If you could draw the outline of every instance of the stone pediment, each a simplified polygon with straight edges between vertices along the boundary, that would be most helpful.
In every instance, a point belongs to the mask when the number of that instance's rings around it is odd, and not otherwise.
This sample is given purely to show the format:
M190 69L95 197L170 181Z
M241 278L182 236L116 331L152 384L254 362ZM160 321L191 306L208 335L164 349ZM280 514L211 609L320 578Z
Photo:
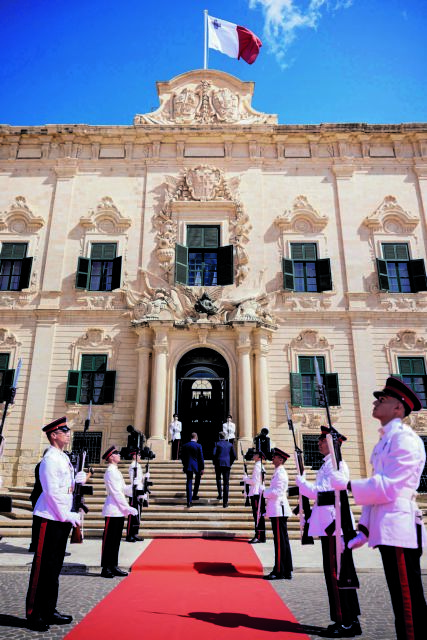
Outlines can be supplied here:
M134 125L172 124L181 125L191 125L216 124L220 125L235 124L277 124L277 116L259 112L253 109L251 104L254 87L254 82L244 82L235 77L220 71L208 70L196 70L177 76L168 82L157 82L157 89L159 97L160 107L151 113L135 115Z

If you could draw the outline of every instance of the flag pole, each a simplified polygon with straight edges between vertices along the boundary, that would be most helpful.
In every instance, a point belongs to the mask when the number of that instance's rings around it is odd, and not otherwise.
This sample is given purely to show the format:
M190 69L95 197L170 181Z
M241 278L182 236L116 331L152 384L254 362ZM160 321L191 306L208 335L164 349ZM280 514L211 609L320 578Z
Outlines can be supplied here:
M204 10L204 68L206 71L207 67L207 53L208 45L207 40L208 36L207 32L208 20L208 10Z

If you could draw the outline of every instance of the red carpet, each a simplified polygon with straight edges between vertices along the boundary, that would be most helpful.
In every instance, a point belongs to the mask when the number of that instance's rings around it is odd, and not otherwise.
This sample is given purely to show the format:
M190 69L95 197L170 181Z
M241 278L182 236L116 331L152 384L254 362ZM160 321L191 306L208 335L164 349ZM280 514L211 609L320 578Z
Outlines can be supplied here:
M262 567L253 549L246 541L218 540L195 538L155 539L132 567L132 572L66 636L66 640L105 640L121 638L143 637L152 640L188 640L195 638L202 640L264 640L270 638L309 640L307 635L267 581L262 580Z

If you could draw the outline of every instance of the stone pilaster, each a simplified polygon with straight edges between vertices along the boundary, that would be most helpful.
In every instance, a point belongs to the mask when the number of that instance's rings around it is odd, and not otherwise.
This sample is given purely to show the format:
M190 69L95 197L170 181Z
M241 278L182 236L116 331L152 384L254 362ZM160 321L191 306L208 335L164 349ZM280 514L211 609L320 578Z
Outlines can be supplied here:
M148 427L147 423L148 413L148 397L149 383L151 376L151 368L150 356L152 349L151 330L145 327L143 328L137 328L138 340L138 345L136 350L138 355L138 363L135 407L134 420L136 429L147 435Z
M169 349L168 340L168 328L154 327L155 337L153 348L152 380L151 395L149 442L153 450L160 459L164 459L165 453L166 406L167 373L168 353Z
M252 383L251 360L251 341L250 339L251 327L243 326L237 328L238 336L238 341L236 349L238 354L238 390L239 412L239 419L237 425L237 436L243 447L252 446L253 442Z
M254 334L255 373L255 394L256 420L255 431L258 432L264 426L270 427L269 398L268 371L267 358L269 350L270 332L264 329L257 329Z

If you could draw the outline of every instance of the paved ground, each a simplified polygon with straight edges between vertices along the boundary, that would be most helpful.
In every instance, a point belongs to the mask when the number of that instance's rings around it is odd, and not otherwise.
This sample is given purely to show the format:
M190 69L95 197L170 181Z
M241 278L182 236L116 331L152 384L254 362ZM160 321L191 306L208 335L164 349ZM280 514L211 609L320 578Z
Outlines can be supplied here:
M10 539L0 541L0 639L5 640L24 640L41 637L51 640L59 640L123 579L107 580L99 578L100 540L88 540L82 545L69 545L63 573L60 579L60 592L58 608L61 612L72 613L75 617L72 625L52 626L47 633L41 634L25 629L24 603L32 557L27 551L29 541L22 539ZM303 547L298 543L292 542L294 565L294 576L292 581L279 581L271 583L305 629L311 639L319 638L317 632L329 624L326 590L319 562L320 547L317 543L312 547ZM393 640L395 636L391 607L378 553L364 547L354 553L361 585L359 593L362 612L361 621L363 631L362 640ZM120 555L121 567L127 569L150 542L144 542L132 544L123 542ZM273 554L272 543L254 546L267 573L271 568ZM422 563L425 588L427 594L427 556L424 554ZM272 638L278 636L273 630Z

